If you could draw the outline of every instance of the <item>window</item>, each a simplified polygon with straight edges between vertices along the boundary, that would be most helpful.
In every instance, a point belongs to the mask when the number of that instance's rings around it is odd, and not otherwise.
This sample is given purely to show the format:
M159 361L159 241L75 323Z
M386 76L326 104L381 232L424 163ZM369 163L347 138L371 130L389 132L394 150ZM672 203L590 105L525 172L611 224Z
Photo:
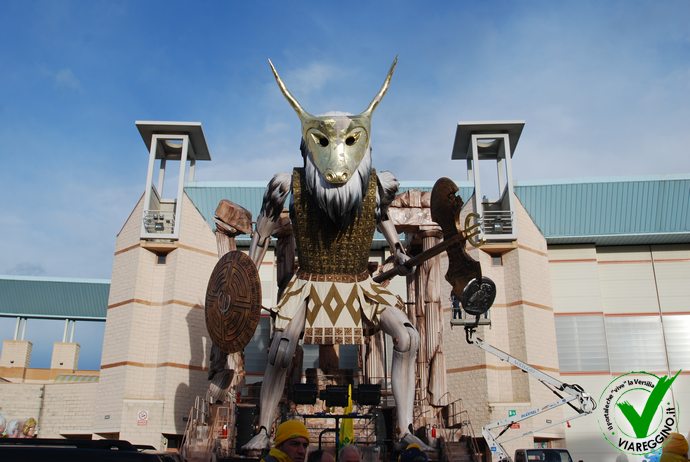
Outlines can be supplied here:
M606 334L603 317L599 315L579 315L574 316L556 316L555 322L560 370L564 372L601 371L609 371L609 361L607 347Z
M359 345L339 345L339 357L340 365L339 365L341 369L351 369L355 370L355 371L359 369Z
M306 344L302 345L303 351L303 359L302 370L303 374L307 369L319 368L319 345Z
M690 334L690 315L663 315L663 324L667 351L670 369L673 371L681 369L686 370L690 369Z
M494 266L503 266L502 257L502 255L492 255L491 258L491 265Z
M157 263L158 265L162 265L166 264L166 260L167 254L157 254Z
M267 356L269 344L270 330L270 318L266 317L261 317L253 337L244 349L245 365L245 369L247 373L255 373L264 374L267 363Z
M606 317L605 322L611 368L612 372L626 372L635 370L654 371L661 371L666 370L665 352L660 320L659 316L628 316L624 317Z
M172 434L165 434L164 432L163 437L167 440L166 449L170 450L171 449L179 449L181 445L182 437L182 435Z

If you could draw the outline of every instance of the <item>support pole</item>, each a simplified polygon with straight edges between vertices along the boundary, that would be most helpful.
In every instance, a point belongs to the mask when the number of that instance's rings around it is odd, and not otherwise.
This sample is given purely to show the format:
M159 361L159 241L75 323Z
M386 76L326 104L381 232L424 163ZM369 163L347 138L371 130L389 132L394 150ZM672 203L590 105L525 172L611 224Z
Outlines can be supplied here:
M18 340L18 336L22 317L17 317L15 327L14 335L13 340Z

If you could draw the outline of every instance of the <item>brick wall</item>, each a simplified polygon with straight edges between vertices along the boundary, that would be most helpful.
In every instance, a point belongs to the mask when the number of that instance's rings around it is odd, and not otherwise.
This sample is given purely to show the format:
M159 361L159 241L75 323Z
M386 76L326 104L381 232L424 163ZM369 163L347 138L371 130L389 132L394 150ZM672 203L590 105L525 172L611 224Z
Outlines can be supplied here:
M0 384L0 411L7 420L34 418L38 421L39 435L45 438L58 438L65 435L83 434L90 435L92 431L91 423L97 396L98 383L55 383L51 384Z

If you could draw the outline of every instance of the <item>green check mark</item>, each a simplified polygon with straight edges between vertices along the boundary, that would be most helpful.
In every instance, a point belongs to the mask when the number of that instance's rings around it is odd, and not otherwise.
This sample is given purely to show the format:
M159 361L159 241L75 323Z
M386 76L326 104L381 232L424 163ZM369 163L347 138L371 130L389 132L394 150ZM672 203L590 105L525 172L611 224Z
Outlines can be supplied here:
M679 370L674 377L670 379L666 376L661 377L648 398L644 406L642 413L638 414L634 407L627 401L622 402L617 404L621 411L633 428L637 438L642 438L646 437L653 418L665 395L680 372Z

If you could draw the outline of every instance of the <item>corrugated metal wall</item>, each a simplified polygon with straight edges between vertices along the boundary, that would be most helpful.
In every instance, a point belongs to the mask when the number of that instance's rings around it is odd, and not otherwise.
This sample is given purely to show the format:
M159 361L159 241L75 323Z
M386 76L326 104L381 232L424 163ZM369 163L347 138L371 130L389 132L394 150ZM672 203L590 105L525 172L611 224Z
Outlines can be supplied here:
M515 187L516 195L546 238L601 236L614 235L639 235L681 233L690 233L690 178L676 180L618 181L556 184L548 185L519 185Z

